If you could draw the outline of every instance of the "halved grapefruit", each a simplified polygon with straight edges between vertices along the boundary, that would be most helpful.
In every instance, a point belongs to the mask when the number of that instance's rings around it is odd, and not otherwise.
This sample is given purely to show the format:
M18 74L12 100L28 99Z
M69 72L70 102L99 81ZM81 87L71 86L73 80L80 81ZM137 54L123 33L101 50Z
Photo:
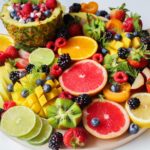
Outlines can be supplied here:
M103 139L111 139L120 136L126 132L129 126L130 122L128 115L124 108L120 105L118 103L106 100L95 99L89 106L84 109L83 114L83 123L85 128L89 133L98 138ZM91 122L91 120L94 118L98 118L100 122L101 123L97 126L93 126Z
M83 60L76 63L70 68L65 71L60 77L59 80L62 88L66 91L76 96L84 93L85 94L93 95L101 91L105 85L107 81L107 72L105 68L101 65L95 61L87 59L85 60Z

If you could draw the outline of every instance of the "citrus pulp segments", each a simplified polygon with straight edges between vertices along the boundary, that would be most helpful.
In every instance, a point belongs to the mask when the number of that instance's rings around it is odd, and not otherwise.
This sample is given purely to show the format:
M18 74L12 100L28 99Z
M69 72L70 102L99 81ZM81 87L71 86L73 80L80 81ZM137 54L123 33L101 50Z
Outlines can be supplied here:
M112 139L120 136L126 132L129 126L130 122L128 115L124 108L120 105L118 103L106 100L95 99L92 103L83 110L83 124L85 128L89 133L98 138L103 139ZM102 134L102 133L95 131L98 130L97 127L93 127L91 128L88 123L87 118L89 115L89 113L87 111L90 106L91 108L93 104L98 102L101 103L106 103L119 110L120 114L119 116L122 116L123 121L124 119L124 123L123 126L118 127L119 129L119 130L115 132L116 131L112 131L106 134ZM101 132L106 130L108 130L107 126L104 125L107 124L108 126L108 120L113 119L108 117L111 116L109 115L116 113L116 117L113 121L117 123L117 118L118 117L116 112L111 112L111 106L110 108L106 108L102 107L106 110L102 110L106 113L102 116L101 115L100 126L99 125ZM95 113L93 117L98 117L98 119L103 112L99 113L101 114L96 114L97 111L100 111L100 109L98 106L93 109L95 110L92 110L92 113ZM106 114L108 113L108 110L110 114ZM111 129L114 130L118 130L116 129ZM118 118L119 119L121 119L122 118ZM103 120L104 122L101 121ZM105 124L103 123L106 122Z
M52 132L52 127L48 122L47 120L42 118L43 126L39 135L28 142L31 144L35 145L39 145L43 144L47 141L50 136Z
M96 41L93 39L89 37L81 36L76 36L71 38L67 41L67 45L63 47L58 50L59 55L66 53L68 53L70 55L71 59L77 61L77 60L81 60L89 58L96 53L97 49L98 49L98 45Z
M22 106L17 106L13 107L6 111L3 115L1 120L1 124L2 130L6 132L8 134L15 137L18 137L26 135L33 129L36 123L36 116L33 111L26 107Z
M101 91L106 84L107 82L107 72L105 68L100 64L95 61L88 59L84 60L83 60L76 63L71 67L65 71L63 73L60 77L59 80L61 87L66 91L67 91L73 95L77 96L84 93L86 94L93 95ZM95 87L94 83L97 84L95 89L91 89L86 91L85 90L87 88L90 86L94 85ZM82 90L84 89L84 91L79 91L70 88L82 88ZM92 67L93 67L98 70L91 70L91 69L88 65L88 64ZM67 80L64 80L64 76L66 76ZM67 87L66 83L67 84L72 87ZM78 67L81 65L83 65L82 67ZM72 74L74 77L71 78ZM96 80L95 81L95 82L92 81ZM84 73L83 71L84 68ZM75 72L72 71L74 70ZM102 78L103 76L103 80Z
M22 140L27 140L27 141L32 139L39 135L43 126L43 124L41 118L38 116L36 116L36 123L34 127L31 131L31 132L24 136L20 137L18 137Z
M137 124L141 127L146 128L150 128L150 107L149 109L150 103L150 94L148 93L137 93L133 95L132 94L132 98L134 97L139 98L140 102L140 106L137 108L133 110L130 109L128 104L127 101L125 107L132 121Z
M52 50L45 48L39 48L35 50L30 54L29 58L29 62L32 64L36 65L37 66L44 65L48 65L52 64L55 58L55 56Z

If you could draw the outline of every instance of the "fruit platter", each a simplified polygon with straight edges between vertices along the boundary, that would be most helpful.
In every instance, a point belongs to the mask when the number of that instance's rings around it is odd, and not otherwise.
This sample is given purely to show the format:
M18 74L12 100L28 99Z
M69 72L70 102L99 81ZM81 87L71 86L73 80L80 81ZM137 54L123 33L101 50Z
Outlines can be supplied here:
M72 3L67 10L58 0L8 0L3 6L0 12L0 17L9 35L0 34L0 72L0 132L2 132L17 142L34 149L54 150L65 149L96 149L100 150L113 149L122 145L134 139L140 135L150 127L150 34L148 30L144 30L141 15L130 11L125 3L114 8L109 7L109 11L105 11L97 2L92 1L85 3Z

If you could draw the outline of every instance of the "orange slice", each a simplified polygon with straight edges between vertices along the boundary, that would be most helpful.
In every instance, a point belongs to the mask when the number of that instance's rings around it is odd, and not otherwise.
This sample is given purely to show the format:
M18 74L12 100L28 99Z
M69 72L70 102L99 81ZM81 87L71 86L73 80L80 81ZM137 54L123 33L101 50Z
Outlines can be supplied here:
M13 39L9 36L4 34L0 34L0 51L5 51L7 47L12 46L10 45L14 45L14 43Z
M89 58L95 53L96 53L97 49L98 49L98 45L96 41L89 37L81 36L75 36L77 37L73 37L68 40L67 45L59 49L58 52L59 55L66 53L68 53L70 56L72 60L81 60Z

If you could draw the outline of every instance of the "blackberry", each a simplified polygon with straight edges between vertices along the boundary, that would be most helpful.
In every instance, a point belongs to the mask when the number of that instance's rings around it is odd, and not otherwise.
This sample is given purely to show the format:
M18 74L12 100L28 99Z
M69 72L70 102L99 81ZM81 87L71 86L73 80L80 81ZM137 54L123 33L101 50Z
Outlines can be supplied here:
M72 23L75 22L74 16L73 18L70 14L65 14L63 18L63 22L67 25Z
M135 98L132 98L128 100L128 104L130 108L131 109L135 109L139 107L140 105L140 100L138 98L134 97Z
M31 73L33 68L36 67L32 64L28 64L26 68L25 68L27 72L27 73Z
M19 73L20 75L19 71L14 71L10 72L9 76L10 80L14 83L18 81L19 79Z
M127 58L129 54L129 50L125 48L119 48L118 51L118 56L122 59L126 59Z
M140 37L146 37L150 36L149 32L146 30L141 30L143 31L139 32Z
M69 66L70 68L71 62L72 62L70 57L69 54L63 54L58 58L58 62L57 62L60 67L64 70L68 68Z
M79 12L81 9L81 5L78 3L72 3L74 4L69 7L69 12Z
M106 34L105 38L106 36L106 40L112 40L113 38L113 33L109 31L107 31Z
M135 78L129 75L128 76L128 83L130 83L132 85L135 79Z
M47 74L49 74L50 70L49 66L47 65L42 65L41 68L41 72L43 72Z
M121 88L119 84L112 84L110 88L112 92L119 92Z
M63 26L64 27L59 28L57 32L56 33L56 38L62 37L68 39L70 36L67 28Z
M104 10L100 10L102 11L97 11L96 15L99 16L100 16L104 17L108 15L108 12Z
M122 36L120 34L116 34L114 37L115 40L117 41L121 41L122 40Z
M82 94L82 95L77 96L79 97L74 98L75 102L82 108L86 106L91 103L91 99L92 100L90 96L86 94Z
M49 148L51 148L53 150L59 150L59 149L63 143L63 136L60 132L56 132L52 134L49 141Z
M2 115L5 111L5 110L1 108L0 109L0 120Z

